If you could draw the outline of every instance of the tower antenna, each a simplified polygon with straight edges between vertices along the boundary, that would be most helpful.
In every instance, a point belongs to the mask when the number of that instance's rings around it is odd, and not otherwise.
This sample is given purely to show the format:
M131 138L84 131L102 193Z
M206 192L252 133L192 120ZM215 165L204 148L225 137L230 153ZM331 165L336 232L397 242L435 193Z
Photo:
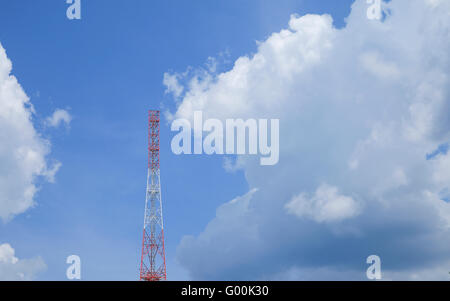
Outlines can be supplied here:
M140 281L157 281L166 280L166 270L165 255L163 217L160 180L160 111L150 110L148 124L148 164L147 185L145 207L144 223L142 247L140 273Z

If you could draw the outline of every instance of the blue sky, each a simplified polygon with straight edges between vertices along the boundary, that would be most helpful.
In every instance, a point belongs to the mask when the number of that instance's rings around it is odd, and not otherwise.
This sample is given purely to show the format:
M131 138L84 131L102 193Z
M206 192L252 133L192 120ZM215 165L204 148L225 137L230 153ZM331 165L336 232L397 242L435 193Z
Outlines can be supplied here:
M66 257L72 254L78 254L82 260L82 277L86 280L133 280L137 278L144 203L146 172L146 115L148 109L158 109L166 97L162 81L164 72L185 70L189 66L203 66L209 57L228 50L230 61L242 54L255 52L257 40L262 40L285 25L291 13L324 12L334 14L339 25L349 11L349 1L338 6L334 1L216 1L82 1L82 20L67 20L65 1L21 1L5 1L0 4L0 40L13 64L13 71L35 108L34 124L44 137L51 139L52 147L51 157L63 163L54 184L42 183L41 189L35 198L36 206L0 227L1 240L12 244L19 258L42 257L49 268L38 279L65 279ZM217 206L246 191L247 185L242 173L228 174L222 169L222 159L218 157L177 157L170 152L170 139L173 135L163 123L161 134L161 169L166 235L166 247L169 279L184 279L184 274L174 261L175 250L182 236L188 234L197 234L214 215ZM73 117L70 129L47 129L42 122L57 108L67 109Z
M449 233L436 230L434 207L423 209L420 195L448 190L439 180L429 183L434 174L446 174L446 152L427 163L426 156L448 141L448 122L443 117L422 130L424 117L418 113L446 111L449 93L444 83L434 89L442 91L444 101L429 104L430 109L419 107L418 96L428 93L418 73L429 74L429 81L436 83L433 61L446 75L448 62L436 53L419 52L423 44L432 43L444 53L448 43L432 25L423 30L430 30L428 41L414 30L422 25L411 18L427 0L415 0L414 5L389 4L394 12L392 18L379 24L365 19L365 1L356 1L348 29L344 30L345 20L351 13L352 0L284 0L150 1L82 0L82 20L67 20L65 0L17 0L0 2L0 41L13 65L12 73L30 98L35 110L32 121L37 132L52 143L47 163L62 162L53 184L37 177L40 189L34 198L36 206L0 225L0 244L9 242L18 258L42 257L48 268L36 276L40 280L66 280L66 257L75 253L82 258L82 280L136 280L138 276L146 179L147 110L160 108L184 118L178 106L192 101L186 95L174 102L163 84L164 73L181 74L188 69L205 68L209 57L223 58L213 78L223 72L236 69L234 63L239 57L260 53L270 61L271 57L256 41L266 42L271 35L289 27L294 33L312 25L323 30L313 53L322 53L325 63L306 65L307 77L293 72L283 87L287 92L272 100L276 116L285 117L281 160L277 167L264 169L250 164L233 174L224 170L222 156L175 156L169 147L173 134L166 119L161 126L161 177L164 214L168 279L266 279L271 277L301 279L306 272L318 278L355 278L355 268L365 273L365 257L375 252L385 255L392 277L406 278L415 273L408 270L415 261L419 270L450 259L442 255L449 250L436 237L448 237ZM310 204L327 197L362 204L359 210L323 222L315 213L313 204L308 212L298 210L298 204ZM254 241L243 235L230 238L223 227L235 220L230 215L229 201L236 198L245 205L249 199L256 212L236 221L237 231L254 226L266 233ZM400 137L401 122L409 119L416 143L406 139L383 149L371 137L391 131ZM249 260L244 264L227 259L217 269L212 263L222 260L219 249L222 238L230 244L230 259L249 243L249 247L242 256ZM70 126L50 127L44 122L57 109L67 110L72 118ZM416 246L411 241L431 246L408 257L399 250ZM332 15L334 29L323 19L296 19L304 14ZM185 91L213 97L213 83L200 93L185 83ZM255 104L254 116L236 109L237 115L255 118L268 114ZM350 159L351 171L360 166L372 172L354 175L346 168ZM201 109L212 114L219 113L212 100ZM303 66L303 59L293 54L293 65ZM448 209L436 199L436 206L445 214ZM391 201L392 212L383 207L385 200ZM424 169L424 178L409 176ZM298 99L308 99L301 108L295 104ZM254 196L247 194L252 188L261 188ZM326 46L329 41L334 47L329 55ZM252 250L251 242L265 250ZM252 106L257 96L245 100ZM231 98L230 107L240 108ZM309 32L299 43L307 42ZM411 203L396 203L397 198ZM274 263L263 267L261 261ZM355 102L345 103L345 97ZM380 124L393 126L385 129Z

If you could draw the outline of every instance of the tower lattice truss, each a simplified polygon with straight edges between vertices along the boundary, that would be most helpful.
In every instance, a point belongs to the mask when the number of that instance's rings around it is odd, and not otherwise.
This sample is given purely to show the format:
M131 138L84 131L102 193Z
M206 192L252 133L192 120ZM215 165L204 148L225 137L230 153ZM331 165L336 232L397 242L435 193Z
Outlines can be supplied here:
M149 111L149 131L148 138L149 142L148 151L148 167L147 184L145 208L143 236L140 275L140 280L147 281L155 281L166 280L166 270L165 255L163 217L160 180L160 166L159 161L160 141L159 137L160 129L160 111Z

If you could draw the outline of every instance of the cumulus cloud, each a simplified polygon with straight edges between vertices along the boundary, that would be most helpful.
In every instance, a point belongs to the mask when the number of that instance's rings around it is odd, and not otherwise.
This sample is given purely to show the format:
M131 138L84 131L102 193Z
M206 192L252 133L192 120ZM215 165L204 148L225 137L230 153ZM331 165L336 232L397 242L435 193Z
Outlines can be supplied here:
M67 110L60 109L56 109L53 114L46 119L48 125L52 127L58 127L62 124L64 124L68 127L69 126L72 119L72 118L70 114Z
M50 151L50 142L42 138L33 125L32 119L34 111L32 104L15 77L11 75L12 63L7 57L4 49L0 44L0 161L0 219L7 221L16 215L24 212L34 204L34 198L38 190L36 181L39 176L52 182L60 164L48 165L46 158Z
M387 62L382 59L378 53L374 52L366 52L368 53L363 53L360 57L361 64L363 68L364 68L371 73L381 79L391 80L397 78L400 74L400 72L395 64L391 62Z
M353 217L359 214L359 204L351 197L338 194L338 188L324 184L318 187L313 197L309 198L304 192L294 197L285 207L289 213L293 214L301 218L305 217L310 218L318 222L334 222Z
M204 265L204 259L213 257L221 259L215 262L215 267L222 270L226 270L230 267L244 263L251 256L253 248L257 247L258 243L256 222L253 218L250 202L258 189L255 188L250 190L247 194L240 196L221 206L216 211L216 217L206 227L205 231L197 237L191 236L184 236L180 244L179 255L183 258L184 263L189 268L196 271L207 279L215 277L215 273L209 264ZM241 249L241 256L233 256L234 250L234 246L229 244L230 240L239 244ZM240 226L248 220L252 226L244 228ZM198 246L198 248L191 248L192 245ZM214 249L209 248L214 243ZM235 233L239 233L238 237Z
M244 197L245 202L229 202L198 236L188 236L180 243L177 253L179 262L189 270L192 279L259 279L273 275L284 275L288 270L293 278L301 278L302 271L312 271L315 279L324 278L322 271L341 271L331 274L333 279L344 279L348 274L364 280L367 255L378 254L393 279L410 279L409 275L429 274L450 261L450 210L449 198L450 153L442 152L430 159L428 155L450 140L450 59L450 2L437 0L390 1L383 5L389 13L383 21L369 20L366 15L368 6L365 0L356 0L344 29L335 29L329 15L292 16L287 28L273 34L258 44L256 54L237 58L231 70L221 73L210 72L186 81L185 92L173 116L192 120L194 110L202 110L204 118L280 118L280 162L274 167L260 167L257 159L250 156L242 157L240 162L250 188L260 188ZM439 274L438 279L448 279L448 275ZM334 186L320 186L330 182Z
M39 257L31 259L20 259L15 256L15 250L9 244L5 243L0 245L0 281L8 281L29 280L33 280L37 274L46 270L46 266L42 259Z

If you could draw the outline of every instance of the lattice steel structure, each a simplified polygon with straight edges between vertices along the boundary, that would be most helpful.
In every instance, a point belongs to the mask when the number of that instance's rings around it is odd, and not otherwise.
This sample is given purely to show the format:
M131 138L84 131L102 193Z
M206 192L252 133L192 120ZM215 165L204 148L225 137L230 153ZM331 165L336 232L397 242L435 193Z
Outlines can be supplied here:
M160 111L149 110L148 157L148 165L147 186L145 208L143 236L141 261L140 272L140 280L145 281L155 281L166 280L166 268L165 257L164 236L163 217L160 180L160 158L159 154L160 148L160 141L159 137L160 131Z

